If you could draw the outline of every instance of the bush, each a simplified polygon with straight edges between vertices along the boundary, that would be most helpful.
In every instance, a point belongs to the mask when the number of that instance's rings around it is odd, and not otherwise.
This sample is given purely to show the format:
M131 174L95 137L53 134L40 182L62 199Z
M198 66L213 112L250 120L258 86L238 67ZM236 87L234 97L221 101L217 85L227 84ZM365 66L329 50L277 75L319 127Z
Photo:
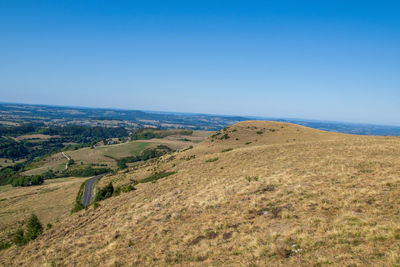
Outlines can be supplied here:
M114 191L114 188L111 182L105 187L100 189L99 192L96 193L95 201L100 201L108 198L112 196Z
M148 177L140 181L140 183L154 182L158 180L159 179L175 174L177 172L157 172L159 173L155 173Z
M234 149L232 148L227 148L229 149L224 149L221 151L222 153L231 151Z
M126 192L124 193L129 192L137 189L131 184L131 185L126 186L122 188L122 192Z
M25 245L27 243L26 238L25 238L23 229L19 229L14 235L14 239L13 240L15 244L21 246L21 245Z
M212 158L205 161L207 162L214 162L218 160L220 158L217 157L216 158Z
M120 195L121 191L121 187L116 187L116 188L113 193L113 196L117 196Z
M226 132L223 136L221 136L220 140L227 139L231 138L230 137Z
M35 214L31 214L31 216L28 221L27 226L26 238L29 240L33 240L37 238L43 231L43 227L38 218Z
M26 230L26 234L22 228L20 228L14 235L14 243L18 245L24 245L30 241L36 239L39 235L43 233L43 227L38 218L35 214L31 214L31 215L27 223Z

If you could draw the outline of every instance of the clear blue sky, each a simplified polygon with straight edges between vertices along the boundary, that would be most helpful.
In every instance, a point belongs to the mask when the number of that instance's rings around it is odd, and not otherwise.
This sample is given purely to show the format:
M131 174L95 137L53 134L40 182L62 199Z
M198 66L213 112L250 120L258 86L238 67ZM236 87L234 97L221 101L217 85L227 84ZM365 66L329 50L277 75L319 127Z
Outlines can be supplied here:
M400 1L343 1L339 0L313 1L250 1L220 0L150 1L109 1L93 0L66 1L58 0L44 1L0 0L0 101L45 104L204 113L318 119L400 125Z

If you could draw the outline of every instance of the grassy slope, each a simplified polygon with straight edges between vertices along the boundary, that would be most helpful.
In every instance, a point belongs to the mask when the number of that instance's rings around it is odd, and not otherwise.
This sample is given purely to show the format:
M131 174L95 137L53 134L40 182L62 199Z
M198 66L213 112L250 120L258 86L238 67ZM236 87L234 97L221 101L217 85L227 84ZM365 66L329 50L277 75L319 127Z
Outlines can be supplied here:
M14 188L9 185L4 186L0 186L0 240L6 240L9 233L14 232L19 226L19 222L27 219L33 211L44 225L48 223L53 223L57 220L62 218L68 216L73 205L75 197L80 185L84 179L80 178L61 178L53 180L46 180L45 184L41 186L37 186L18 188Z
M121 158L130 156L135 155L137 155L150 145L150 143L146 142L129 142L120 144L112 145L111 145L96 147L95 150L101 151L102 154L113 158Z
M101 202L101 206L95 210L89 208L65 219L37 240L22 248L13 247L0 253L0 263L7 265L53 264L70 265L75 262L82 266L93 265L100 263L112 265L196 265L263 266L268 265L295 266L332 264L337 266L352 265L372 265L379 266L400 264L400 220L399 216L400 198L400 139L393 137L376 137L354 136L324 132L290 124L271 122L242 122L231 127L226 131L231 138L222 140L211 138L189 150L166 156L159 160L145 163L126 172L104 178L101 183L112 181L122 185L134 180L143 179L156 171L176 171L177 173L152 183L138 184L136 190ZM218 158L215 162L206 162L209 158ZM229 152L220 152L231 147Z

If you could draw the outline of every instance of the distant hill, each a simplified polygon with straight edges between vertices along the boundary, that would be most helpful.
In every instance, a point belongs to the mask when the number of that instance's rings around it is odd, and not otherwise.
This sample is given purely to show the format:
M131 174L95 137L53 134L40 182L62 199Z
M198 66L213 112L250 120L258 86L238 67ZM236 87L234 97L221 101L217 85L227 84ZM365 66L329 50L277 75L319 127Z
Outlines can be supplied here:
M133 110L109 109L74 107L63 107L55 106L35 105L0 103L0 123L6 124L15 123L39 122L54 125L63 125L70 124L113 127L120 126L134 129L146 127L156 127L162 129L184 128L196 130L218 130L230 124L245 120L245 117L211 115L199 114L173 113L148 112Z
M14 246L0 252L0 265L29 266L33 265L78 266L104 265L109 266L286 266L397 266L400 261L400 219L399 215L400 199L400 138L352 135L328 132L283 122L243 121L222 129L202 142L182 151L165 155L158 159L148 161L102 178L95 188L100 188L112 182L115 188L134 185L136 189L101 201L98 207L90 207L61 220L37 239L22 247Z
M320 121L301 119L270 118L242 116L230 116L203 114L170 112L148 111L96 108L70 107L39 105L18 104L8 103L0 103L0 125L14 125L17 123L25 123L29 122L44 123L48 125L64 125L68 124L98 126L115 127L124 127L134 129L146 127L156 127L162 129L166 129L183 128L197 130L205 130L216 131L231 124L252 119L287 122L298 124L317 129L335 132L364 135L389 136L400 136L400 126L389 126L340 122Z
M370 124L365 124L349 123L341 122L319 121L310 120L290 119L273 119L276 121L286 122L293 123L313 128L321 130L343 133L363 135L386 136L400 136L400 126L390 126Z

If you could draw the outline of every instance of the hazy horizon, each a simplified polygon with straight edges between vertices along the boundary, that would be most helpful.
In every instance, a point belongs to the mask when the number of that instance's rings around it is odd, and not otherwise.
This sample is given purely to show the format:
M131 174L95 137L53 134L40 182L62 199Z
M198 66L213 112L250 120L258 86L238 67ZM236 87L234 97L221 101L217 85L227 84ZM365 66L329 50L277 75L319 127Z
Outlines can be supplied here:
M112 1L55 1L0 1L0 33L2 37L0 44L0 89L2 102L140 110L281 118L292 118L386 125L400 125L399 110L400 86L400 35L398 30L400 26L400 5L394 1L336 1L332 3L316 1L254 1L250 3L245 1Z
M333 120L313 119L309 118L289 117L276 117L258 116L242 114L225 114L207 113L203 112L199 113L193 112L179 112L171 110L149 110L129 108L104 107L92 106L93 107L87 106L61 105L49 104L38 104L11 102L1 102L0 100L0 104L21 105L44 106L65 108L98 109L110 110L133 111L138 111L151 113L172 114L188 114L214 116L239 117L247 119L266 120L270 119L273 120L286 120L310 122L318 122L346 124L350 124L371 125L393 127L400 127L400 125L392 124L366 123L355 121L343 121Z

